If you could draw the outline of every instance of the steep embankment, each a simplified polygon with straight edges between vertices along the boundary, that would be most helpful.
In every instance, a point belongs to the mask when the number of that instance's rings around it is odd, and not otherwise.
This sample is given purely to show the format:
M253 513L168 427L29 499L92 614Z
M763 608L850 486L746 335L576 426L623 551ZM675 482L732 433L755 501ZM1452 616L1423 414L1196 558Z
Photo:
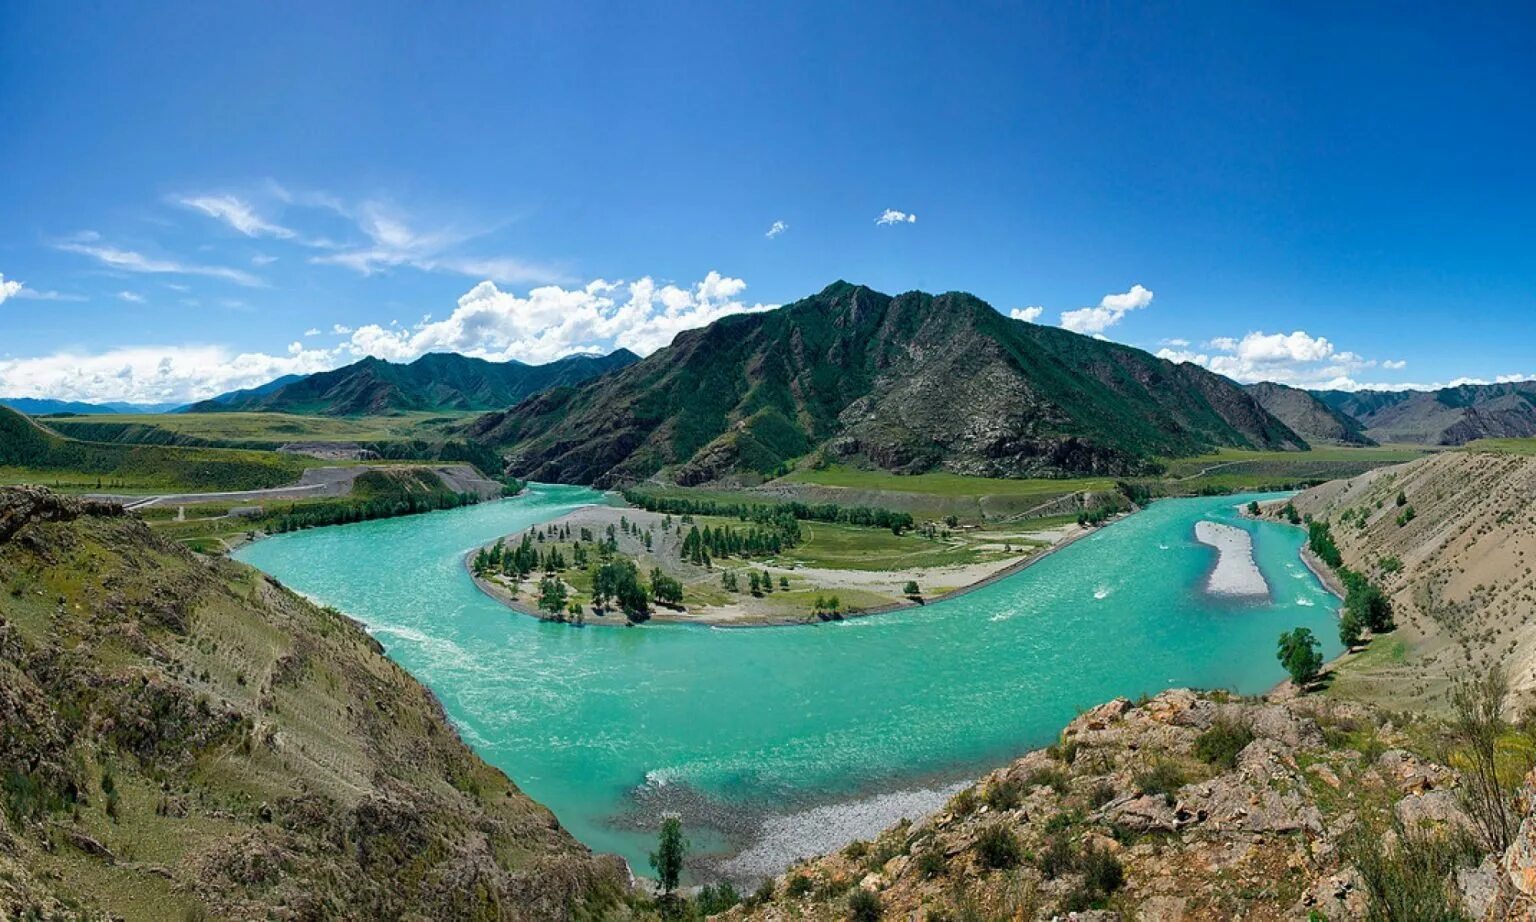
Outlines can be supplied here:
M1399 630L1375 642L1368 652L1345 666L1338 690L1401 707L1444 708L1441 695L1449 675L1504 666L1516 695L1528 701L1536 692L1536 498L1536 457L1469 450L1449 452L1320 486L1296 497L1299 511L1327 521L1347 566L1364 573L1392 597Z
M507 452L513 473L533 479L605 486L642 480L662 471L684 485L734 478L761 480L808 453L902 473L942 469L964 474L1010 477L1074 473L1122 475L1147 472L1154 457L1194 455L1214 447L1305 448L1305 443L1236 384L1195 365L1170 363L1136 349L1007 318L970 294L911 292L895 297L840 281L815 295L777 310L732 316L678 335L671 345L624 369L573 388L555 388L471 424L466 433Z
M295 596L253 570L224 561L202 559L157 537L118 506L67 499L36 488L0 490L0 766L4 766L4 815L0 822L0 917L165 919L196 918L564 918L586 902L616 899L625 885L622 867L592 855L497 771L478 760L455 735L432 696L390 660L357 624Z
M1528 820L1509 853L1476 844L1454 771L1415 754L1427 730L1361 706L1308 698L1280 702L1240 701L1174 690L1138 705L1121 699L1089 711L1067 727L1058 746L1027 755L958 795L939 814L894 826L871 842L855 843L838 854L804 861L724 916L729 919L1049 919L1095 909L1076 918L1102 920L1264 920L1385 918L1406 919L1524 919L1533 908L1532 862L1526 850L1536 835Z

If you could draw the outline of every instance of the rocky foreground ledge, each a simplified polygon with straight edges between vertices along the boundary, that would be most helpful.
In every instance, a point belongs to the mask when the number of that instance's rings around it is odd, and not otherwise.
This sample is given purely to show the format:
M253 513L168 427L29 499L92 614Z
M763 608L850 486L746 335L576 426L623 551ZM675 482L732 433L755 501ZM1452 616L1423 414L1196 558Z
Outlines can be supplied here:
M1067 726L1058 745L1037 751L984 778L931 817L894 826L875 840L794 866L726 919L873 918L924 920L1044 918L1171 920L1366 919L1374 888L1403 885L1383 878L1380 862L1405 852L1437 856L1437 869L1420 875L1436 903L1458 908L1468 919L1536 919L1536 822L1525 820L1507 854L1489 854L1465 808L1458 772L1414 753L1432 746L1433 732L1423 725L1396 726L1386 715L1360 706L1314 698L1281 700L1240 699L1175 689L1138 704L1121 698L1086 713ZM1535 772L1517 810L1536 802Z

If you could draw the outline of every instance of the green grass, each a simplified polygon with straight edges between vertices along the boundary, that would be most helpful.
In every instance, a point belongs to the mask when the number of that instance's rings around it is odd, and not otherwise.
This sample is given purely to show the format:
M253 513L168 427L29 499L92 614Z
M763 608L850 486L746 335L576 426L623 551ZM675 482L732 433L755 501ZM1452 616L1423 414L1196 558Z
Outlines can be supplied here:
M805 541L781 555L778 562L818 568L876 571L969 564L1000 559L1008 555L979 548L976 541L961 537L928 539L913 533L897 536L888 530L817 522L801 522Z
M1499 439L1483 439L1474 441L1458 449L1463 451L1528 456L1536 455L1536 438L1503 438Z
M419 439L430 441L443 439L450 430L478 413L422 413L344 418L259 412L251 413L116 414L47 418L41 421L63 435L96 441L142 444L169 444L180 438L227 447L274 448L292 441L382 442Z
M905 475L833 465L824 468L798 470L782 478L782 482L810 484L860 490L927 494L948 497L966 497L990 495L1014 497L1038 497L1042 502L1053 496L1081 490L1100 491L1114 489L1115 481L1107 478L1055 478L1015 479L974 477L945 472Z
M1376 468L1411 461L1431 453L1432 449L1421 446L1388 445L1368 447L1325 446L1304 452L1256 451L1226 449L1200 456L1164 460L1165 476L1155 481L1165 493L1237 492L1290 487L1309 483L1354 477Z

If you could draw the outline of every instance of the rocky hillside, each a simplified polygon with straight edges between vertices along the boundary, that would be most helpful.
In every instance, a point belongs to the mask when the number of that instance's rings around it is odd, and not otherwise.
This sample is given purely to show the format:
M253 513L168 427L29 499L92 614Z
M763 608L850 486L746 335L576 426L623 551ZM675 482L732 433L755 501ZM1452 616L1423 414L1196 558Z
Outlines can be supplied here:
M1442 452L1414 462L1319 486L1296 497L1295 504L1302 513L1327 521L1347 566L1364 573L1391 595L1399 630L1378 642L1384 651L1362 656L1344 670L1339 683L1351 693L1403 706L1433 709L1445 706L1441 695L1449 675L1496 665L1504 668L1518 697L1528 704L1536 699L1536 470L1536 456L1468 450Z
M622 898L627 876L617 860L593 856L497 771L478 760L455 735L431 694L389 660L361 628L332 610L316 607L247 567L195 556L159 538L117 506L73 501L36 488L0 490L0 764L4 811L0 819L0 918L97 919L562 919Z
M1358 422L1370 437L1380 442L1399 442L1438 445L1462 445L1481 438L1520 438L1536 436L1536 380L1488 385L1466 385L1433 391L1328 391L1314 392L1314 396L1334 410Z
M1306 443L1233 382L1191 364L1176 365L1132 348L1007 318L971 295L910 293L894 297L841 281L810 297L775 311L733 316L679 335L671 345L624 370L578 387L548 390L507 411L483 416L468 433L508 453L513 473L538 480L606 485L645 479L662 470L682 484L769 476L807 453L903 473L935 470L1008 477L1073 473L1130 474L1145 472L1154 455L1188 455L1215 447L1304 448Z
M1370 918L1443 920L1530 918L1535 866L1529 850L1536 828L1528 822L1506 855L1481 845L1461 796L1464 784L1456 772L1415 753L1428 747L1427 727L1392 721L1367 707L1309 698L1274 701L1236 700L1175 690L1139 704L1120 699L1087 712L1067 727L1057 747L1032 753L959 794L941 812L792 868L724 917L730 919L903 919L920 920L1076 918L1082 920L1342 920Z
M1286 424L1292 430L1312 444L1359 445L1375 445L1375 441L1365 434L1363 425L1354 419L1332 408L1305 390L1268 382L1263 382L1245 386L1264 409Z
M638 360L634 354L623 348L605 356L574 355L545 365L529 365L514 361L501 363L449 353L428 354L406 365L370 357L345 367L230 394L192 405L187 412L265 411L337 416L374 415L397 412L487 410L505 407L547 388L575 385Z

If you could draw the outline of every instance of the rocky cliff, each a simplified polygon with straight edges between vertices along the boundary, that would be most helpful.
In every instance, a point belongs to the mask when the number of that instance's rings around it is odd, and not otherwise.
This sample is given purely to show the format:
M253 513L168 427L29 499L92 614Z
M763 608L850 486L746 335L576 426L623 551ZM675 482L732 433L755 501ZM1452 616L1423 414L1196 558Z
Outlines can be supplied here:
M499 772L484 764L457 738L431 694L391 661L359 626L334 611L317 607L247 567L195 556L154 536L141 521L118 508L27 488L0 490L0 826L0 918L241 919L561 919L622 900L628 879L620 862L592 855Z
M992 773L934 815L891 828L874 840L796 865L725 916L729 919L878 918L924 920L1057 918L1163 920L1430 918L1503 919L1528 910L1536 872L1536 828L1528 819L1507 856L1480 845L1457 772L1421 754L1431 745L1456 753L1429 725L1393 718L1365 706L1323 699L1243 700L1176 690L1136 704L1121 698L1086 713L1066 727L1059 743Z

